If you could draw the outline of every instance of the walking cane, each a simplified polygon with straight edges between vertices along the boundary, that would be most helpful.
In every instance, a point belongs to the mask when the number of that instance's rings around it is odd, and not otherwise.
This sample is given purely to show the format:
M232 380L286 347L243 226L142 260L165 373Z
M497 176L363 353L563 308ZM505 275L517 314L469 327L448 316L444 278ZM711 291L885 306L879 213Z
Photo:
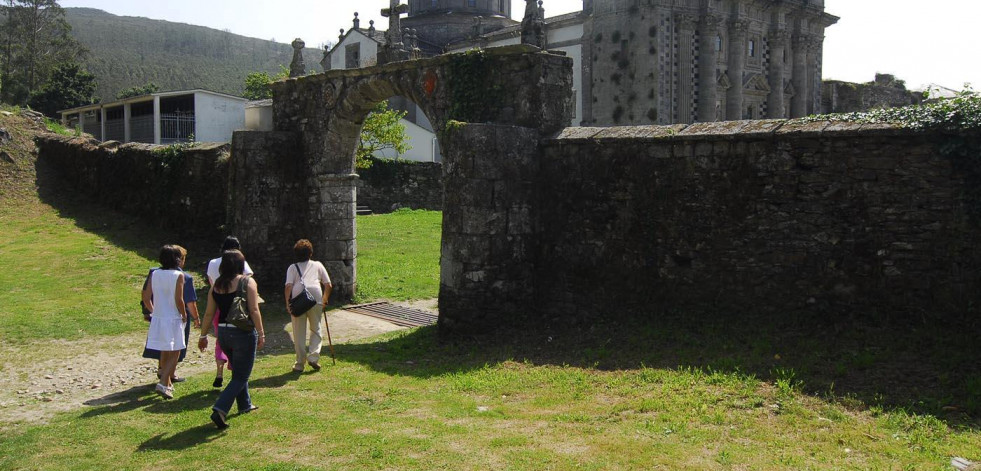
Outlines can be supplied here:
M328 338L329 349L331 353L332 360L332 364L336 366L336 359L333 347L329 328L329 324L327 320L327 307L328 306L324 305L323 312L324 320L327 334Z

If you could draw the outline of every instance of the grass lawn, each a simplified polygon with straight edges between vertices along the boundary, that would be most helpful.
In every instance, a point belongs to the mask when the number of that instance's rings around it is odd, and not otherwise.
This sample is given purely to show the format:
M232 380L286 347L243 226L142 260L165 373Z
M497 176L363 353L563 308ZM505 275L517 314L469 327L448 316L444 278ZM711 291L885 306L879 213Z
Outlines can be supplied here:
M215 396L210 375L193 375L179 386L175 400L161 401L145 383L106 396L103 404L60 413L50 422L0 427L0 469L127 469L180 470L194 468L288 470L301 469L516 469L758 469L947 469L953 455L981 461L981 430L973 391L981 390L978 376L968 376L968 385L950 373L962 367L975 372L977 353L936 348L938 334L924 330L899 337L870 328L832 334L788 333L785 326L721 319L695 319L681 315L637 325L600 324L574 326L567 330L510 332L506 338L440 342L431 326L335 346L338 362L317 373L291 374L292 351L261 353L251 379L252 396L260 409L248 415L230 415L230 429L218 432L208 418ZM41 202L4 200L0 214L0 340L23 346L24 356L41 354L49 339L109 338L146 329L136 309L137 290L158 246L169 237L104 209L56 199L57 210ZM439 212L402 212L358 219L360 301L435 297L438 271ZM942 373L925 368L922 382L911 378L906 358L919 358ZM192 252L192 266L199 266L210 254Z
M409 210L403 209L390 214L361 216L356 217L358 253L357 265L358 285L355 301L360 303L378 299L402 300L436 298L438 294L439 278L439 261L442 213L435 211Z

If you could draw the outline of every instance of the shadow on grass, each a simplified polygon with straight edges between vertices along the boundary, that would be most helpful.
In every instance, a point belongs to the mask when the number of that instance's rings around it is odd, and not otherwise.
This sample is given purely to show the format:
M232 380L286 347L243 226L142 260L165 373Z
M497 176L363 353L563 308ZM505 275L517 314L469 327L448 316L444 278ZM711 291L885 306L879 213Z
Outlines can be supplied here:
M185 240L179 236L175 228L155 227L139 217L114 210L73 189L65 182L45 159L39 158L35 164L37 189L40 200L54 208L61 217L73 220L77 227L104 237L117 246L136 253L150 260L156 260L160 246L166 243L179 243L189 249L188 269L203 271L220 241Z
M137 447L137 451L141 452L159 450L184 450L199 446L204 445L218 438L226 432L217 429L210 421L205 425L197 426L171 435L159 434L148 439Z
M855 409L878 408L931 415L953 426L981 430L981 352L968 325L885 325L872 322L841 325L729 313L728 317L666 316L651 321L605 322L519 330L487 336L440 342L434 326L399 333L370 343L335 345L339 359L364 364L381 373L427 377L470 371L506 361L528 362L537 365L565 365L611 371L647 368L686 369L751 375L762 381L790 380L799 385L805 393Z
M138 409L142 409L148 413L161 414L168 414L197 409L205 411L210 409L217 397L217 390L200 390L184 392L178 389L173 400L166 400L156 394L152 386L136 386L129 389L85 402L88 406L96 406L82 413L81 417L94 417L103 415L129 412Z

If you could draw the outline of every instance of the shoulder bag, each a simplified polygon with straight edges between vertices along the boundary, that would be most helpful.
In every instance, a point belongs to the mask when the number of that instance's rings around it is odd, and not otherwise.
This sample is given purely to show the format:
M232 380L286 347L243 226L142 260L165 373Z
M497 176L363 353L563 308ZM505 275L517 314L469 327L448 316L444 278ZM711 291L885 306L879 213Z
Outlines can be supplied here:
M304 314L318 304L317 301L307 288L303 279L304 275L299 270L298 264L293 264L299 276L299 282L302 288L301 292L289 300L291 314L297 317Z

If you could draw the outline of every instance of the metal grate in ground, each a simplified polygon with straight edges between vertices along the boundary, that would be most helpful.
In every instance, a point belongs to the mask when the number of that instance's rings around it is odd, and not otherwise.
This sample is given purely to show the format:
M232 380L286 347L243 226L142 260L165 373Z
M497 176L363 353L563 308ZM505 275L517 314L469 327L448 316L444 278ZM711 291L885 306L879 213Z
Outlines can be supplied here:
M344 310L381 319L403 327L412 327L432 325L437 322L437 315L431 313L426 311L395 305L385 302L378 302L348 307L345 307Z

